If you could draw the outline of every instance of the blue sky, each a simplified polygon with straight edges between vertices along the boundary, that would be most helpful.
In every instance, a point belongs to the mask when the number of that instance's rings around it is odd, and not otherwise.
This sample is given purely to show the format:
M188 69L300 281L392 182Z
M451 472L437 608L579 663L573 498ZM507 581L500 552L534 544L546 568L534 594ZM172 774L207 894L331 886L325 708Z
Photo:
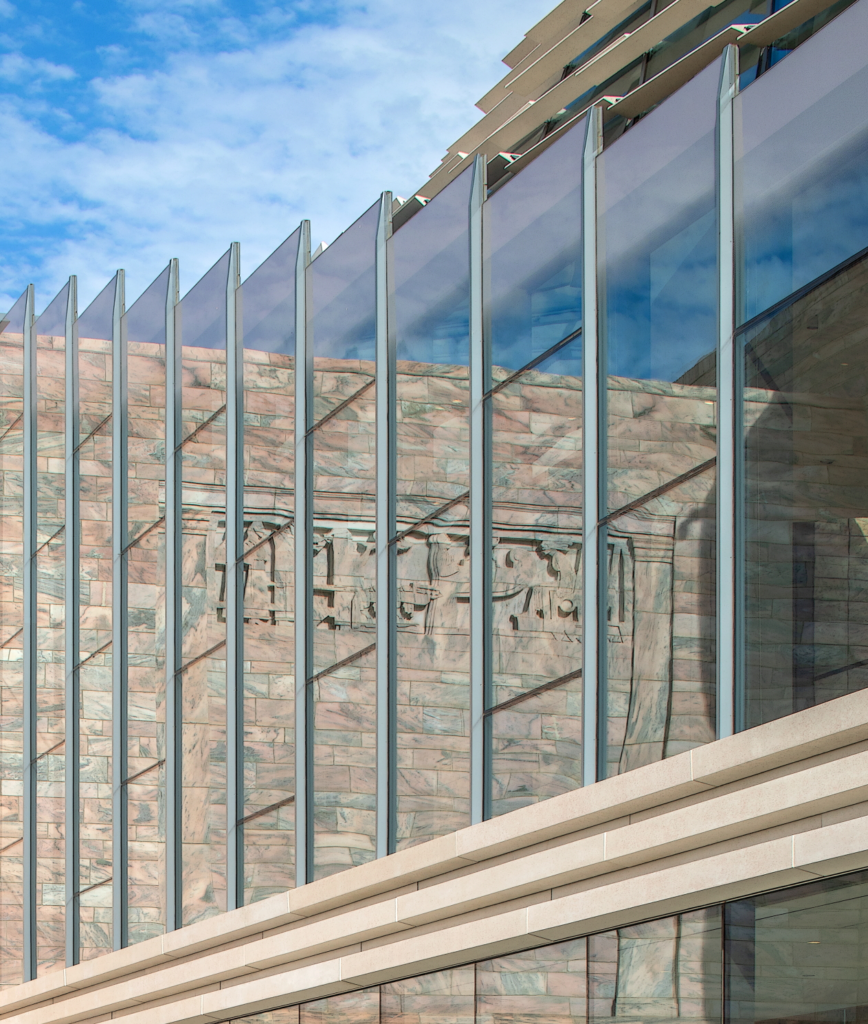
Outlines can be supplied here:
M0 0L0 203L3 244L0 248L0 308L8 308L30 280L36 284L38 311L46 305L71 273L78 274L81 311L118 267L126 268L128 305L175 255L180 258L182 292L187 290L233 240L242 242L242 274L247 275L305 217L311 218L314 241L331 240L387 188L406 197L422 185L449 145L481 115L472 104L507 71L499 60L555 2L549 0L248 0Z

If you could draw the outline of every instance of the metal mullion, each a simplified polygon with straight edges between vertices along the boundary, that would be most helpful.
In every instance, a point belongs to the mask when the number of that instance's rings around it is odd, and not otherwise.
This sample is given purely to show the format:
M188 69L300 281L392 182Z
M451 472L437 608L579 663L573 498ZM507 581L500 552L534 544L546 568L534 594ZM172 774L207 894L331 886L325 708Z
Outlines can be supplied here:
M312 568L309 550L312 540L312 440L309 434L312 417L312 360L307 341L306 269L310 261L310 221L302 221L299 231L299 243L295 272L295 353L294 520L295 526L294 549L295 693L296 885L301 886L309 880L312 857L309 830L311 808L309 798L311 749L309 740L311 712L308 681L312 666Z
M486 585L486 573L490 560L490 548L486 551L485 506L486 490L485 427L485 394L487 390L484 368L483 339L483 237L482 218L485 195L486 159L478 153L473 166L469 206L469 252L470 288L469 311L470 435L470 751L470 824L483 821L484 797L485 674L491 660L487 656L485 600L489 589Z
M244 440L243 431L243 342L239 331L237 298L240 286L240 243L231 243L226 298L226 544L226 764L227 852L227 910L243 905L243 827L239 823L243 813L243 592L242 576L244 563L243 541L244 533L243 489Z
M178 259L171 259L169 266L165 313L166 404L165 409L165 665L166 704L165 747L166 810L165 837L166 877L166 931L172 931L182 925L182 859L181 854L182 818L181 679L179 674L182 654L182 486L180 445L182 426L182 354L176 331L176 315L179 311L179 280Z
M393 319L389 315L390 287L389 272L392 196L391 192L384 192L381 197L376 239L375 263L376 283L376 604L377 748L376 819L376 856L381 857L392 851L394 839L394 787L392 783L394 706L396 667L396 594L395 549L390 540L395 531L395 423L390 408L394 391L395 351L391 329Z
M80 866L80 585L80 450L79 354L76 299L77 283L74 277L70 279L65 320L64 468L65 516L64 530L65 552L64 566L65 732L64 818L65 822L65 962L68 967L80 960L80 919L79 908Z
M729 44L723 55L719 88L716 133L718 225L718 268L719 280L717 357L718 375L717 573L717 637L717 735L721 738L732 734L737 726L737 695L741 689L739 590L737 585L738 545L736 486L736 441L739 425L737 421L736 356L734 347L735 311L734 138L734 102L738 84L738 47Z
M112 923L113 949L120 949L128 944L128 803L126 786L128 751L128 558L129 527L128 452L128 358L124 317L125 307L125 274L119 269L116 276L112 324L112 434L111 441L112 463Z
M34 323L34 288L31 283L26 292L23 331L24 366L23 479L23 680L23 735L22 739L23 813L23 976L25 981L35 979L37 964L36 935L36 697L37 634L36 625L37 601L37 565L35 553L37 542L37 365Z
M598 306L597 239L597 159L602 151L602 108L596 105L588 111L583 155L582 216L583 396L583 641L582 662L583 684L583 785L591 784L602 776L602 763L605 756L604 731L606 698L603 677L606 648L606 618L601 606L606 570L605 560L607 527L599 525L605 511L605 492L601 484L602 469L605 465L605 376L601 366Z

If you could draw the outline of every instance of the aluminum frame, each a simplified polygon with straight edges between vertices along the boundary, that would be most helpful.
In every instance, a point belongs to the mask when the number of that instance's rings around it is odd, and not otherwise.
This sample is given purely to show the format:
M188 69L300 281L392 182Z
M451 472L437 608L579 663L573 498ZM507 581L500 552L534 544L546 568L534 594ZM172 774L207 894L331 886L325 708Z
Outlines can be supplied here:
M743 673L740 658L742 630L738 580L739 571L736 493L738 487L736 457L737 418L735 336L735 236L734 203L734 104L738 86L738 47L731 44L724 50L719 84L716 129L718 242L718 427L716 611L717 738L722 738L733 734L740 726L737 713Z
M112 940L114 949L124 948L128 941L128 804L125 784L128 772L128 670L129 666L128 561L129 526L128 451L128 357L124 322L125 302L125 275L123 269L116 272L112 319L111 359L112 363L112 429L111 442L112 464L112 672L112 765L111 769L113 830L112 837Z
M182 926L182 763L181 730L182 719L180 670L182 661L182 483L181 460L182 408L182 350L178 344L179 292L179 265L177 259L171 259L169 266L165 313L166 345L165 472L165 526L166 678L165 769L166 791L166 932L174 930Z
M295 690L296 885L301 886L312 878L311 822L312 804L310 796L312 746L310 742L312 721L312 704L308 682L313 664L312 621L312 567L309 552L312 536L312 440L309 433L312 422L312 356L307 337L307 267L310 262L310 222L304 219L301 223L295 274L295 391L294 484Z
M382 857L393 851L396 827L395 789L395 752L396 742L394 707L396 696L396 551L392 539L395 533L395 515L396 445L395 418L389 412L395 389L395 341L390 306L392 210L392 193L387 191L381 194L375 247L376 363L376 642L376 857Z
M489 461L485 456L485 436L486 384L484 348L483 269L483 208L486 191L486 158L478 153L473 165L468 215L469 219L469 259L470 281L469 313L470 391L470 694L470 824L483 821L485 808L485 718L486 674L490 666L490 644L486 638L486 602L490 589L490 556L486 557L486 507L490 489L486 485Z
M244 466L243 395L244 381L243 342L238 322L239 304L237 300L240 283L240 244L235 242L230 245L226 292L226 521L225 540L226 590L225 597L226 619L226 746L227 910L243 905L243 874L244 866L243 827L240 823L243 813L243 695L244 618L243 611Z
M78 963L80 947L80 923L78 893L80 881L80 829L79 812L80 762L80 664L81 656L80 629L80 419L78 328L74 278L70 278L65 319L64 444L65 551L64 566L64 727L65 921L65 962L67 967Z
M603 777L606 697L604 679L607 636L605 618L600 612L601 591L605 584L607 529L601 522L605 515L605 491L601 484L602 471L605 466L605 373L602 367L599 324L597 219L597 161L603 149L603 106L597 105L588 110L583 154L582 209L582 267L583 449L583 634L582 657L583 759L582 786L590 785Z
M25 980L35 979L37 972L36 916L36 751L37 583L36 549L37 545L37 361L34 304L34 287L31 283L26 290L23 330L24 363L23 480L23 631L22 636L23 658L23 734L22 739L23 811L23 892L24 896L23 929L24 956L23 975Z

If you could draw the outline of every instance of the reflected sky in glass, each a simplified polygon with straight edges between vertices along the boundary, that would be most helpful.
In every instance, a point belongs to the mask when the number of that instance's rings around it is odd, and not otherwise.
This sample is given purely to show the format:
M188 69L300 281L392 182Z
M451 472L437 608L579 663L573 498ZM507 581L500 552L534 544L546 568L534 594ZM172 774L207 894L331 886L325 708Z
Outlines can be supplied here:
M226 295L229 267L229 252L228 250L197 283L187 292L181 303L182 345L187 346L219 349L226 348Z
M23 333L23 329L27 291L25 290L13 305L9 311L0 323L4 332L15 333Z
M94 299L78 319L78 333L80 338L107 340L112 340L112 321L115 291L116 274Z
M868 34L868 4L856 3L736 97L737 124L741 123L741 158L737 165L737 193L741 198L739 216L743 264L740 285L740 320L746 321L868 246L868 116L864 100L868 92L868 56L864 45Z
M244 282L241 291L243 334L243 347L292 355L295 347L295 274L300 232L297 228Z
M126 312L124 318L127 341L157 344L165 344L167 292L169 281L169 267L167 266Z
M68 281L62 288L37 320L37 333L46 336L65 336L66 322L69 287Z
M717 304L714 123L720 67L719 59L618 139L601 157L599 197L602 311L608 343L608 372L616 376L676 381L715 346Z
M485 263L491 364L517 370L581 326L581 206L582 160L585 124L584 118L521 172L495 192L485 205ZM548 372L581 376L581 344L576 344L561 352L543 367Z
M313 351L317 357L329 356L342 359L372 360L375 356L375 249L379 202L373 205L309 265L311 332Z
M469 206L473 168L468 168L394 234L394 291L397 328L397 359L455 365L467 365L469 352Z

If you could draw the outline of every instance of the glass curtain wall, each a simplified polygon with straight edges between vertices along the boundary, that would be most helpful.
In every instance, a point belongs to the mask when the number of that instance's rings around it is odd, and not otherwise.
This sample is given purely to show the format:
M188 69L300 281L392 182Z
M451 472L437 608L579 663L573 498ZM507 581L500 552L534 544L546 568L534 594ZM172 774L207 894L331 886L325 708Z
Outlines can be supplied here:
M866 264L851 260L868 246L868 122L861 98L868 87L868 62L859 41L868 31L868 5L856 4L737 97L741 158L736 168L739 203L737 212L741 250L739 301L744 328L738 340L743 367L745 606L745 676L744 727L760 724L868 685L868 652L863 584L868 556L868 432L865 340ZM830 276L830 271L849 260L849 266Z
M309 698L313 704L313 763L311 784L313 812L313 878L322 877L373 859L375 852L376 817L376 584L375 319L375 244L379 207L378 202L311 262L307 271L308 301L308 344L313 357L313 411L312 415L313 503L312 573L313 597L313 659Z
M607 606L605 610L608 642L601 654L605 696L604 774L615 775L715 739L715 555L717 272L717 233L715 191L715 115L720 65L715 62L611 145L600 158L598 186L600 307L607 408Z
M396 344L396 436L397 486L395 553L397 571L396 848L402 849L469 824L470 646L469 567L469 210L472 168L467 170L393 234L393 309Z
M182 345L183 384L181 449L183 482L182 599L182 661L179 671L182 713L181 753L183 782L182 833L182 924L189 924L226 909L226 835L225 806L226 766L225 647L226 635L225 598L226 366L226 310L230 258L228 250L184 297L177 308L176 341Z
M244 904L251 903L295 885L294 670L294 501L295 279L300 232L296 231L247 278L240 290L238 321L244 352L244 516L243 551L244 650L243 795L241 806L244 853Z
M582 160L585 125L583 121L490 197L484 206L486 321L486 456L491 480L489 518L492 552L488 613L490 642L486 723L489 815L495 815L581 786L582 514L582 417L581 258Z
M761 1021L777 1022L864 1022L868 1003L868 872L864 871L757 896L726 905L726 1017L728 1024L757 1024Z
M23 658L24 605L23 600L24 536L22 471L24 456L24 338L25 292L0 322L0 356L4 370L0 387L0 523L0 664L0 731L2 738L0 757L0 800L4 814L0 823L0 986L19 984L23 979L23 838L24 816L22 784L24 688Z
M80 582L78 615L81 652L78 670L79 728L79 841L80 855L78 893L74 906L80 916L80 959L88 960L112 949L112 711L112 441L113 317L118 279L116 274L78 318L78 452L80 533L77 570ZM76 615L76 608L67 608L68 615ZM67 807L67 821L74 810ZM75 538L67 538L67 545L75 543Z
M127 805L128 832L127 925L130 944L161 934L166 930L165 877L166 872L165 771L166 750L165 581L165 444L166 330L171 268L167 267L129 308L123 317L122 342L127 348L128 370L128 549L127 553L128 589L127 751L124 795Z

